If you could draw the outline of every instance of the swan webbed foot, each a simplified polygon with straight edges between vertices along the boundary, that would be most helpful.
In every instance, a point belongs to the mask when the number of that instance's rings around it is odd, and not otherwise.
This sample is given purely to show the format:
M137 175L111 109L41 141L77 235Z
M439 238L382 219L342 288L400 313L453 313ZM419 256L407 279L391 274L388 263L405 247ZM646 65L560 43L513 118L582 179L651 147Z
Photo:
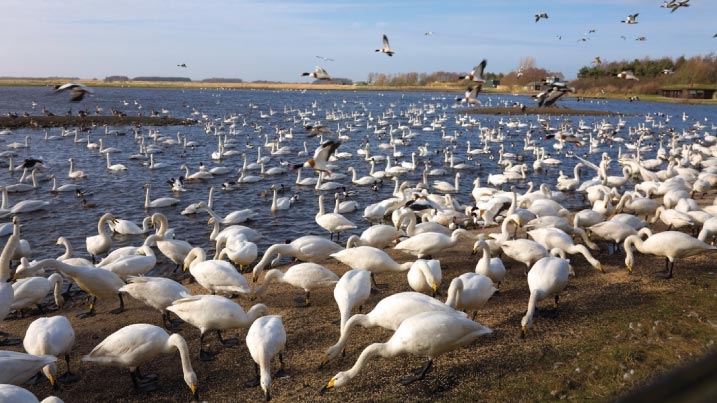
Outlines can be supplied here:
M280 378L289 377L290 375L289 373L282 368L281 368L274 374L274 378Z
M215 357L215 355L203 349L200 349L200 360L203 361L213 361Z
M66 372L66 373L62 375L57 379L62 383L73 383L79 380L80 378L79 376L75 374L70 372Z
M7 338L7 337L1 340L0 341L0 346L11 346L18 345L22 343L22 339L17 339Z
M666 271L668 272L660 272L656 274L656 277L662 279L669 279L673 277L671 271Z
M298 297L294 299L294 300L296 307L298 307L305 308L310 306L310 304L308 300L304 298L300 297Z
M226 347L232 347L236 346L239 342L240 341L236 338L224 339L221 334L221 330L217 330L217 335L218 339L223 346Z
M89 310L89 311L76 315L77 318L82 319L95 316L95 311L93 310Z
M260 384L260 379L261 378L257 377L245 382L245 387L249 388L253 388L259 386Z
M420 380L424 379L426 374L428 374L432 369L432 360L428 360L426 364L423 367L412 370L413 376L408 377L401 380L401 384L405 386Z
M110 311L110 313L115 314L119 314L123 312L124 311L124 307L120 307Z

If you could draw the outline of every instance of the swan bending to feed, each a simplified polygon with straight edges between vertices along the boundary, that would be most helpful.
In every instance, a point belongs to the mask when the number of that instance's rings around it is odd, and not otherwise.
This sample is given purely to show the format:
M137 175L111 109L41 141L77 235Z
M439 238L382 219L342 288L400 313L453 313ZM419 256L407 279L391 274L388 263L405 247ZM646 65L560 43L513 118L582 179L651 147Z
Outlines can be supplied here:
M369 360L377 356L386 357L392 357L402 354L409 353L427 358L426 364L420 369L415 371L416 375L404 379L400 382L405 385L423 379L431 368L434 358L474 342L480 336L492 333L491 329L460 315L443 311L435 311L417 314L408 318L402 322L393 335L386 343L374 343L365 348L351 369L340 372L334 376L322 390L343 386L353 379L366 365Z
M286 343L286 332L281 319L281 315L269 315L263 317L257 318L252 324L247 332L246 343L255 365L256 378L248 383L249 386L256 386L260 385L265 394L265 401L271 400L271 394L270 390L272 378L271 379L270 365L271 359L278 355L280 367L275 376L278 377L285 376L284 369L283 351Z
M632 273L634 262L634 258L633 245L639 252L665 257L665 278L671 278L676 260L696 255L712 250L717 250L717 246L711 245L685 233L677 231L664 231L652 235L643 241L639 235L630 235L624 240L623 247L626 253L625 263L629 273Z
M298 264L291 266L285 273L277 269L272 269L266 272L263 284L255 290L256 297L262 297L270 283L274 281L285 283L295 287L302 288L305 292L304 305L310 306L310 292L314 289L334 286L339 281L339 277L333 272L318 264L308 262Z
M57 357L63 355L67 368L66 373L58 378L62 383L68 383L76 381L80 378L71 372L70 365L70 354L75 341L75 333L69 320L65 316L59 315L54 316L39 318L33 321L27 328L23 342L24 349L30 354L39 356L44 355L49 355ZM49 379L54 376L53 369L49 364L42 369L43 374Z
M185 339L179 334L168 334L163 328L148 324L130 324L109 335L88 354L82 357L82 361L128 368L135 388L141 391L146 392L154 390L156 377L149 374L142 375L139 370L140 366L152 362L162 354L169 354L175 349L179 351L184 380L191 390L194 399L198 399L197 386L198 382L196 374L192 367L189 355L189 350Z

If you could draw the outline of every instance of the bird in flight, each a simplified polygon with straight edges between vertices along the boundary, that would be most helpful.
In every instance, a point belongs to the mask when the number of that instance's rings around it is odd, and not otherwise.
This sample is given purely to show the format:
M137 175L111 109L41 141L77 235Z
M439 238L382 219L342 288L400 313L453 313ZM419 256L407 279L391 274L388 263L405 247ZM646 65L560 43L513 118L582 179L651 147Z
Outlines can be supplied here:
M304 167L313 169L325 173L329 177L332 175L327 164L330 156L334 153L341 143L340 141L328 140L320 145L316 150L312 158L302 164L291 165L291 170L293 170Z
M185 68L187 67L186 63L182 63L180 64L176 65L179 67Z
M321 125L305 125L304 128L305 129L309 132L307 136L308 138L314 137L321 134L325 134L329 135L333 134L330 130L330 129L325 126Z
M626 70L616 74L616 77L627 80L632 80L639 81L639 78L638 78L634 75L632 71L628 70Z
M539 13L535 14L535 22L537 23L541 18L544 19L548 19L549 17L547 13L543 12L544 13Z
M468 87L465 93L465 96L456 98L456 102L460 103L464 102L468 105L481 105L481 103L476 97L483 85L480 84L473 87Z
M384 34L382 40L382 48L374 50L376 51L374 52L379 52L387 54L389 56L393 56L394 52L394 51L390 49L389 42L388 38L386 34Z
M640 36L635 39L637 41L645 41L646 39L646 37L644 36Z
M319 66L316 66L315 70L311 73L307 72L303 72L300 76L309 76L319 80L331 80L331 78L327 72L326 70Z
M640 13L636 13L634 14L628 15L627 19L625 20L621 20L622 23L631 24L636 24L639 22L636 20L639 14Z
M432 31L428 31L424 33L425 36L429 36L434 34L433 33Z
M70 102L78 102L82 100L86 94L93 94L94 92L92 89L82 84L74 83L69 83L62 85L56 85L53 89L55 93L63 92L68 90L71 91L71 95Z
M318 56L315 57L325 61L334 61L334 59L321 56L316 55Z
M599 56L596 56L592 63L598 65L600 65L602 62Z
M666 1L660 6L662 7L671 9L671 13L675 12L678 9L682 7L690 7L689 0L669 0L671 1Z
M479 65L475 66L471 73L467 75L458 77L459 80L465 79L466 80L470 80L482 84L486 82L483 76L485 68L487 64L487 60L483 59Z

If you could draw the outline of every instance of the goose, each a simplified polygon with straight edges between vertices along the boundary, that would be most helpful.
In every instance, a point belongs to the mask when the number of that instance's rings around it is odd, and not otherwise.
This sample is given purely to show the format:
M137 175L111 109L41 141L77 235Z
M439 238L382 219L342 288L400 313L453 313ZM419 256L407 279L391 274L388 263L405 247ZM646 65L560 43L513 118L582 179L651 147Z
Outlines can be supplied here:
M559 229L546 227L528 231L528 234L532 239L546 247L546 249L550 250L554 248L558 248L569 254L581 253L590 264L599 271L604 273L601 263L596 259L592 255L584 245L580 244L574 244L571 236Z
M64 307L64 299L61 294L62 283L63 279L61 275L57 273L53 273L48 277L30 277L19 279L12 284L14 296L10 309L18 311L20 317L22 314L22 310L33 306L37 306L41 313L45 313L41 305L49 293L53 293L54 300L58 308Z
M451 281L448 291L448 295L445 303L452 308L465 311L470 310L474 311L472 320L474 320L478 309L482 308L497 290L494 286L492 279L482 274L469 272L460 275Z
M57 383L55 378L57 357L50 355L36 355L12 351L0 350L0 385L7 384L19 386L31 379L40 371L45 367L49 365L50 381L53 386Z
M318 202L319 210L315 217L316 223L330 233L330 240L334 239L332 234L337 233L337 240L340 235L340 233L348 230L357 228L356 224L355 224L342 215L335 213L328 213L324 211L323 195L321 194L318 198Z
M179 318L200 330L200 361L210 361L214 359L214 355L204 349L204 338L207 331L216 330L219 341L227 348L237 344L237 339L230 339L224 340L221 335L221 331L225 330L249 327L256 319L268 313L268 307L263 304L256 304L245 313L240 305L223 296L213 295L195 295L174 301L167 309L176 314Z
M278 198L278 189L275 185L271 185L271 189L273 192L273 196L271 208L272 213L278 210L288 210L291 205L291 197L284 197Z
M202 247L194 247L189 251L184 260L184 270L189 269L190 273L199 284L213 294L218 293L237 293L240 295L247 295L251 290L247 281L229 262L214 259L206 260L206 253Z
M255 283L259 275L269 263L275 254L290 256L295 258L296 260L314 262L324 260L334 253L343 250L341 246L333 242L322 237L311 235L306 235L289 242L274 244L267 248L262 258L254 267L252 273L252 278ZM278 258L271 263L272 268L278 260Z
M329 158L334 153L341 143L340 141L328 140L323 143L316 149L312 158L302 164L292 165L291 168L293 170L302 167L313 169L317 171L325 173L327 177L331 177L331 172L327 165Z
M168 236L168 221L165 215L161 213L154 213L151 217L151 222L153 227L157 227L156 238L156 244L160 252L176 264L175 270L179 268L184 262L185 259L189 252L193 247L191 244L183 240L174 239Z
M148 374L143 377L140 373L139 366L153 362L162 354L169 354L175 349L179 351L184 380L191 390L194 399L198 399L197 386L198 382L196 374L192 367L187 344L184 338L178 334L168 334L163 328L148 324L130 324L109 335L102 341L88 354L82 357L82 362L92 362L103 365L110 365L128 368L135 388L141 391L154 391L154 386L150 381L155 378Z
M96 256L107 252L112 246L112 240L109 231L107 231L105 227L110 221L114 222L116 220L113 214L109 213L105 213L100 218L97 225L98 235L86 237L86 250L90 253L93 265L96 261Z
M626 253L625 263L629 273L632 273L634 262L634 257L633 246L642 253L665 257L665 278L671 278L673 274L674 264L677 260L703 253L712 250L717 250L717 247L709 244L682 232L676 231L664 231L652 235L643 241L639 235L631 235L626 238L623 243L623 247Z
M120 288L119 291L127 294L146 305L157 310L162 314L164 326L168 329L172 327L172 323L167 307L171 305L173 301L190 296L191 294L189 290L177 281L164 277L136 276L126 278L128 283Z
M483 254L475 266L475 273L483 275L491 279L492 282L499 285L504 279L506 272L504 264L499 257L491 258L491 251L489 245L483 240L479 240L474 243L473 248L473 254L477 254L478 250L482 250Z
M88 311L77 316L81 319L95 315L95 304L98 299L108 299L114 296L118 296L120 301L120 307L109 312L114 314L118 314L124 311L124 301L122 295L119 290L125 283L118 275L107 270L99 270L93 267L69 265L56 259L44 259L36 263L35 267L39 269L48 267L53 268L61 272L64 276L69 277L83 290L91 296L90 306Z
M567 285L570 270L569 261L558 257L551 256L547 256L537 260L528 273L527 277L530 294L527 312L521 320L521 337L524 338L528 330L533 324L533 316L538 302L550 297L554 296L555 305L557 309L559 298L559 294Z
M64 383L72 383L80 378L71 372L70 365L70 354L75 342L75 333L69 320L65 316L57 315L56 316L39 318L35 320L27 327L23 341L23 346L26 352L33 355L40 356L47 355L56 357L63 356L66 363L67 371L57 379ZM46 365L42 370L45 376L49 379L54 378L53 365Z
M106 152L106 165L108 170L115 172L126 171L127 169L126 165L120 164L111 164L110 159L110 154Z
M275 376L279 377L284 375L284 369L283 352L286 342L286 331L282 322L280 315L268 315L256 319L248 329L246 339L246 345L255 364L256 379L249 383L250 387L260 385L264 393L265 401L271 400L271 378L270 363L273 357L277 356L280 363L280 367Z
M182 215L188 215L197 214L202 206L202 202L196 202L198 203L193 203L184 208L180 213ZM214 186L209 187L209 192L207 201L206 206L213 209L213 196L215 188Z
M347 249L355 246L372 246L376 248L382 249L387 247L395 241L406 234L403 230L399 229L392 225L382 224L375 225L372 225L362 232L360 236L356 235L352 235L347 239L346 246Z
M145 275L155 267L156 263L156 257L151 247L147 245L143 245L137 249L136 254L127 256L102 266L101 269L110 271L116 274L122 279L126 281L129 277Z
M401 380L402 384L407 385L424 378L431 369L434 358L474 342L480 336L492 333L491 329L460 315L438 311L421 313L410 317L403 321L389 340L384 343L374 343L364 349L351 369L337 373L323 389L328 389L343 386L355 377L366 365L367 361L377 356L392 357L402 354L409 353L427 358L426 364L421 368L415 371L415 375ZM428 333L431 337L425 337Z
M151 230L151 216L145 216L142 222L142 227L129 220L115 218L115 219L108 222L110 228L112 232L119 234L126 235L139 235L147 233Z
M409 285L414 291L424 293L431 293L432 296L435 296L442 281L442 275L440 261L433 259L428 260L422 259L417 259L411 266L407 273L407 280Z
M257 287L254 293L256 297L261 298L266 291L269 285L274 281L291 285L295 287L301 288L305 291L304 306L310 306L310 292L315 289L328 287L332 287L339 281L339 277L335 273L316 263L307 262L297 264L292 266L285 272L275 269L268 270L265 275L264 280L261 286Z
M432 311L443 311L451 314L465 317L465 314L430 296L416 292L411 291L396 293L381 299L368 314L356 314L350 317L342 329L338 342L325 350L320 368L337 357L344 349L350 334L355 326L370 327L378 326L388 330L396 330L404 320L417 314Z
M180 200L178 198L168 197L161 197L150 201L150 193L151 185L145 182L144 187L146 190L144 207L145 209L154 208L159 208L172 206L178 204Z
M313 72L304 72L300 75L303 76L307 76L312 77L318 80L325 80L330 81L331 79L330 75L329 75L325 69L319 66L316 66ZM310 137L314 137L311 135L307 136Z
M352 173L352 178L351 182L355 185L360 186L369 186L374 184L376 180L375 178L369 175L360 177L361 178L357 178L357 174L355 168L353 167L348 167L348 171Z
M392 50L391 50L389 45L389 41L387 35L383 33L382 40L382 47L379 49L375 49L375 52L378 52L386 54L388 56L392 56L396 52Z
M460 228L453 231L450 236L439 233L435 233L431 232L418 234L400 242L393 248L411 254L420 258L429 257L436 252L440 252L448 248L455 246L461 238L477 240L477 237L466 230Z
M340 317L340 324L339 328L342 332L346 323L350 317L352 311L355 306L359 306L359 312L363 305L368 299L371 293L371 272L363 269L350 269L344 273L334 287L333 295L339 309Z
M41 401L31 392L19 386L7 384L0 384L0 401L19 403L63 403L62 400L54 396L49 396Z
M358 246L352 248L340 250L333 253L330 256L342 263L352 268L368 270L371 274L373 284L376 285L374 274L388 272L403 272L409 270L414 262L398 263L382 250L372 246Z
M229 213L223 218L219 217L214 210L202 202L200 202L199 209L205 210L211 217L208 224L212 224L216 221L223 225L227 225L240 224L252 219L258 214L253 209L246 209L236 210Z

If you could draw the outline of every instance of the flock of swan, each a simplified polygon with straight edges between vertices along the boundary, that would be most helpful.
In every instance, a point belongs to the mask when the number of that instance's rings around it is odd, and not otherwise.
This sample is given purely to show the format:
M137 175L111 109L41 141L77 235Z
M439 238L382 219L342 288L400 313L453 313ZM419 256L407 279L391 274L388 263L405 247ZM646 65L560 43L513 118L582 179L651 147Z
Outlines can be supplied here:
M509 128L526 139L520 156L505 147L504 123L492 128L464 115L435 114L429 136L449 120L466 132L430 145L415 130L429 114L413 107L398 115L390 108L380 117L332 114L337 130L324 130L316 139L303 137L304 151L290 151L298 134L278 129L269 137L236 116L221 122L206 119L202 142L218 143L222 164L237 163L229 153L243 129L246 138L265 138L265 145L247 144L237 179L226 179L236 169L212 171L202 165L196 174L182 161L182 182L175 180L163 193L172 195L152 199L150 191L162 191L157 179L144 184L144 204L127 196L121 203L137 203L146 213L140 225L107 211L91 223L97 232L84 237L85 258L74 255L67 237L57 239L67 252L55 260L44 250L23 250L23 234L37 223L32 213L52 207L40 198L30 209L7 208L8 194L75 193L87 174L75 169L75 157L69 156L68 184L57 187L58 171L46 175L44 167L29 168L30 188L3 186L3 209L10 218L0 259L0 319L22 321L37 306L42 317L32 318L24 334L3 334L2 345L23 344L0 351L0 396L13 396L14 401L33 401L22 387L40 371L53 384L89 382L70 371L80 352L72 352L77 335L71 324L83 317L123 315L129 298L160 314L101 335L91 350L81 352L84 365L114 365L129 370L133 387L141 393L160 389L156 375L142 371L161 355L179 353L182 377L194 399L209 387L195 370L197 360L211 364L217 355L208 348L214 338L227 348L241 342L222 333L246 328L244 342L256 367L254 386L261 386L265 400L277 395L272 387L272 360L276 358L280 375L286 371L283 352L296 333L297 319L284 317L272 298L293 288L304 292L300 305L310 311L318 303L311 296L332 290L337 309L336 344L325 347L321 367L338 360L356 326L387 328L394 335L364 348L353 365L326 380L321 393L341 387L362 374L373 358L412 354L426 359L426 363L400 382L407 385L425 378L439 356L471 344L494 331L475 320L507 276L525 279L527 309L515 327L528 337L539 302L551 298L556 305L571 276L590 269L608 273L599 259L607 254L624 253L626 271L632 272L642 258L634 250L666 259L664 277L680 276L679 264L688 257L717 250L711 243L717 232L717 209L692 198L717 186L717 143L694 130L680 132L642 126L618 131L603 127L577 128L542 118L538 126L514 125ZM136 169L164 170L148 146L176 149L183 141L137 130L134 138L146 160L143 166L110 163L128 152L101 143L84 152L105 154L106 175L125 175ZM267 170L265 165L310 158L305 143L318 139L317 148L328 136L335 140L326 161L300 163L293 196L279 196L285 189L277 180L294 174L289 169ZM259 244L268 213L277 219L297 219L316 230L291 240L273 239ZM220 180L223 195L236 194L232 207L242 207L241 198L250 196L249 187L262 182L268 200L264 211L246 207L224 213L212 201ZM551 146L566 158L557 162L574 177L559 175L555 186L527 183L544 169L542 164L527 165L525 155L549 165L544 149ZM66 317L64 288L83 291L89 298L88 310L75 318ZM212 232L201 240L184 238L187 217L208 217ZM445 257L460 247L480 255L471 267L445 267ZM384 273L404 273L407 291L393 292L380 282ZM298 131L317 115L286 108L283 117L294 121ZM488 186L481 186L480 160L493 161L504 172L486 175ZM186 186L210 196L181 210ZM617 157L599 149L622 143L634 145ZM367 313L354 313L378 292L381 300ZM428 178L439 163L453 181ZM591 151L564 144L567 136L579 137ZM354 155L345 149L353 137L366 137ZM249 167L245 156L257 147L258 167ZM660 142L654 162L643 157L652 150L643 145ZM580 200L587 208L574 212L565 200ZM37 178L40 173L54 181L51 191ZM66 359L66 374L58 376L57 359ZM331 212L323 206L325 197L334 197L335 207ZM373 171L375 163L386 159L385 171ZM246 181L253 170L261 170L256 182ZM375 127L353 134L355 124ZM131 244L118 248L118 237L125 237ZM546 132L554 142L531 137ZM372 166L371 174L360 175L361 166ZM315 180L302 182L301 168ZM473 188L462 187L461 178L472 180ZM374 202L361 209L355 199ZM586 169L595 170L589 179L580 176ZM462 136L482 148L471 149ZM411 163L400 164L402 156L411 156ZM191 278L192 285L178 281L185 276ZM284 266L286 256L298 261ZM68 402L80 399L64 394ZM608 175L618 169L623 176Z

